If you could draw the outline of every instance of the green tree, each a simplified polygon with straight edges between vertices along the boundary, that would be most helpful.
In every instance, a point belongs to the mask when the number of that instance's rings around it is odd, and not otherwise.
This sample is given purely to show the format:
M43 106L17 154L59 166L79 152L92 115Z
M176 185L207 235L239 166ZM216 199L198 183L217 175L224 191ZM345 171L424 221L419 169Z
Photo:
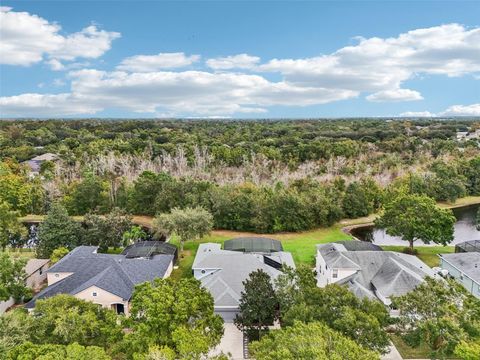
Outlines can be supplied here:
M19 220L19 212L12 210L10 205L5 201L0 203L0 248L5 249L7 245L11 244L11 239L18 237L23 237L27 235L27 231L25 227Z
M84 346L74 343L66 345L46 344L42 345L29 342L25 342L9 351L6 358L8 360L79 360L83 359L102 360L111 360L111 357L107 355L104 349L94 346Z
M132 217L120 209L116 208L106 215L87 214L84 219L84 223L86 227L84 239L84 244L99 246L99 250L103 252L107 251L109 247L117 248L123 246L123 236L125 232L132 227Z
M50 257L50 265L52 265L56 263L65 256L69 253L69 249L68 249L65 247L59 247L53 251Z
M153 228L156 234L174 234L178 236L180 241L180 251L183 251L183 247L185 242L190 240L199 239L210 233L213 225L213 218L211 214L201 207L193 208L188 208L183 209L174 208L170 213L158 215L153 222Z
M107 348L116 342L122 339L122 329L118 323L117 316L114 311L100 307L96 304L78 299L69 295L58 295L42 300L37 300L35 306L33 313L35 320L32 327L31 338L35 344L58 344L67 345L75 342L85 346L98 346Z
M437 244L446 245L450 243L453 239L454 224L456 220L450 209L442 209L438 207L433 199L423 195L418 195L410 194L408 195L401 195L392 201L385 205L385 210L381 217L375 220L376 227L384 228L389 235L394 236L401 236L404 240L409 242L410 250L412 253L415 240L420 240L427 244L432 242Z
M391 299L393 305L400 310L400 317L397 326L398 331L411 346L418 346L423 342L432 350L432 356L441 357L452 354L457 345L464 341L480 340L480 301L467 292L462 286L453 280L444 281L426 278L424 282L414 290L402 296Z
M27 313L26 309L20 308L7 312L0 316L0 359L4 360L8 351L30 339L31 330L35 319Z
M373 210L373 203L369 199L365 190L359 182L353 182L347 187L343 201L343 210L346 216L350 218L356 218L369 215Z
M461 341L456 347L454 351L454 353L459 359L466 360L476 360L480 359L480 341L474 342L469 342Z
M323 288L313 287L305 290L304 300L295 303L282 313L282 324L286 326L292 326L297 320L306 323L319 321L338 331L356 342L366 348L382 353L386 352L389 343L389 339L385 330L390 321L388 313L383 304L378 301L365 299L360 300L346 288L338 285L329 285Z
M339 332L333 330L324 324L316 322L308 324L297 322L292 325L280 330L274 330L265 336L258 342L253 342L250 346L250 350L252 357L258 360L348 360L372 360L380 358L378 353L363 348L353 341L344 336Z
M81 182L72 184L68 194L64 199L65 205L72 215L82 215L88 212L94 212L98 211L102 212L108 209L110 205L108 198L108 184L99 177L94 175L91 173L87 173Z
M239 306L240 311L237 315L234 321L237 327L241 330L246 332L250 339L259 339L263 333L267 332L269 326L273 325L274 321L278 318L278 310L279 304L277 296L274 290L270 276L262 269L250 273L249 278L243 282L244 288L241 294Z
M280 316L280 321L286 313L296 304L307 302L307 297L311 290L317 287L316 281L314 273L308 265L303 264L294 269L289 267L283 268L283 273L276 278L274 282L274 286L279 304Z
M49 258L54 250L60 247L65 247L72 250L75 246L82 244L83 234L83 230L80 224L68 216L68 213L64 207L59 204L53 204L50 210L44 220L39 226L38 231L38 245L36 251L38 258Z
M12 297L17 301L21 300L25 296L31 295L31 291L26 286L25 282L26 274L24 268L26 264L26 259L11 257L7 252L0 252L0 301L4 301Z
M208 353L210 349L218 344L223 334L223 319L214 313L213 299L206 289L202 288L200 282L192 278L176 281L169 279L156 279L152 282L147 282L137 286L131 299L131 325L133 332L127 336L125 348L121 351L128 352L147 353L149 348L156 346L161 347L167 347L173 350L180 359L199 359Z
M141 226L135 225L123 233L122 237L123 245L126 246L130 245L136 242L146 240L148 236L146 232L143 230Z

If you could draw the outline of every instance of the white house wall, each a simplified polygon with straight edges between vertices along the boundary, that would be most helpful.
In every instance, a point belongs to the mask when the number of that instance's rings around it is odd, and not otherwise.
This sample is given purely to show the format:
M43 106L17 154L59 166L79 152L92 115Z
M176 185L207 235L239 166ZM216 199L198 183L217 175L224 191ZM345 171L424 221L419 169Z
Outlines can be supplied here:
M474 295L475 297L480 298L480 284L474 281L469 277L463 273L463 280L461 275L462 273L460 270L453 266L447 261L441 257L441 268L447 270L448 270L450 276L456 279L456 281L463 285L466 290Z
M26 283L29 288L36 290L38 290L41 286L47 279L47 274L48 264L45 264L40 268L33 273L28 276L26 280Z

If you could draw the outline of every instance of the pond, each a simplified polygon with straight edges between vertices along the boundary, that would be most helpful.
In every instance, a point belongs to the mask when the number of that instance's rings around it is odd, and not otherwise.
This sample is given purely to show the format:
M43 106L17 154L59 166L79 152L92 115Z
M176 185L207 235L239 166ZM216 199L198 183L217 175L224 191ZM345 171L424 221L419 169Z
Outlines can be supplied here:
M480 205L472 205L459 208L453 209L454 214L457 219L454 232L454 239L450 245L454 245L466 241L480 239L480 231L477 230L475 225L476 215ZM377 245L402 245L407 246L407 242L403 241L401 237L388 236L384 230L376 228L373 226L363 226L351 229L351 234L357 238L364 241L370 241ZM415 241L415 245L434 246L437 244L431 244L427 245L420 241Z

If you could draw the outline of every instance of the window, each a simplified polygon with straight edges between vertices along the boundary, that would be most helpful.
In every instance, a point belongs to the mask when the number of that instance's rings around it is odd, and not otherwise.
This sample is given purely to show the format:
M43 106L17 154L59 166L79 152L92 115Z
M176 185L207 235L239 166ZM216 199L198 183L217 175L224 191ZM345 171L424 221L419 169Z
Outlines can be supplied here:
M332 277L334 278L338 278L338 269L333 269L332 272Z
M207 273L206 272L206 270L202 269L201 272L203 274Z
M464 274L462 273L460 273L460 279L463 280L464 278Z
M55 273L55 277L57 277L58 279L59 275L58 273L57 273Z
M94 297L98 296L97 295L97 292L93 292L92 295Z
M39 275L42 275L43 273L43 268L40 268L39 271Z

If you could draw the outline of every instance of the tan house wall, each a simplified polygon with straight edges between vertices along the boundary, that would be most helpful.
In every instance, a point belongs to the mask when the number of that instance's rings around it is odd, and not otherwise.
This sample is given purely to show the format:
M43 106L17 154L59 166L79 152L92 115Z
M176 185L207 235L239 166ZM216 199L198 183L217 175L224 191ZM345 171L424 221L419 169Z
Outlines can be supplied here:
M47 274L47 278L48 286L50 286L55 283L73 274L73 272L60 272L58 273L49 273Z
M26 280L26 283L28 287L33 289L36 292L47 279L47 271L49 267L49 264L47 263L33 273L28 276Z
M10 300L5 301L1 301L0 304L0 315L2 314L12 306L16 303L15 302L13 298L8 299Z
M123 304L125 308L125 315L128 316L129 314L129 305L128 300L125 300L116 295L115 295L100 288L95 286L92 286L74 295L78 298L98 304L102 305L103 307L111 309L113 304ZM96 296L93 296L93 293L96 293Z

